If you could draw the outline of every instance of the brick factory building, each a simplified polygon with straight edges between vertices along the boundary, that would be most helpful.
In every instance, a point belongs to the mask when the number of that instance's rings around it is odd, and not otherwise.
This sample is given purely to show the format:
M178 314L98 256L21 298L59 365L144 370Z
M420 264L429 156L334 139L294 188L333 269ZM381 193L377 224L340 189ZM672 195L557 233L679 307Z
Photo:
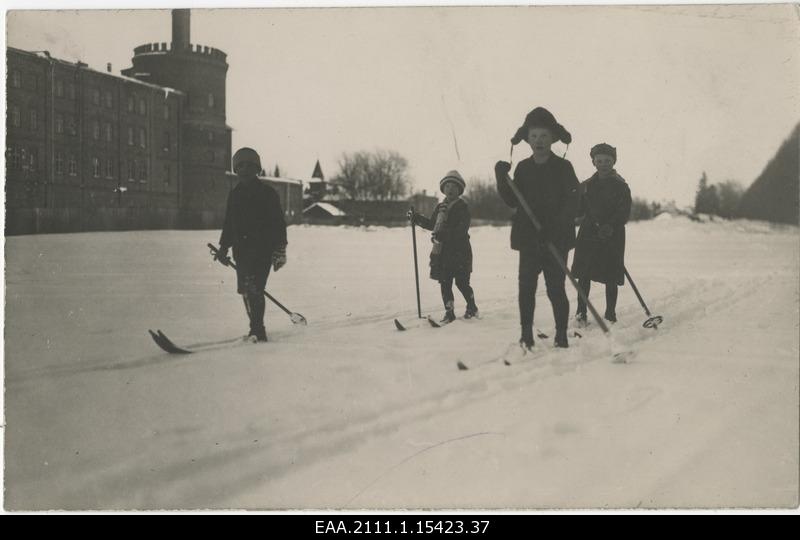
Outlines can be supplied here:
M223 51L189 43L189 9L172 11L172 42L146 44L135 48L131 66L120 75L94 70L81 62L73 63L53 58L46 52L29 52L13 48L7 48L6 234L158 228L221 228L227 194L237 180L230 170L231 150L231 129L225 121L227 58ZM302 214L302 186L299 180L264 177L279 193L288 223L298 221Z

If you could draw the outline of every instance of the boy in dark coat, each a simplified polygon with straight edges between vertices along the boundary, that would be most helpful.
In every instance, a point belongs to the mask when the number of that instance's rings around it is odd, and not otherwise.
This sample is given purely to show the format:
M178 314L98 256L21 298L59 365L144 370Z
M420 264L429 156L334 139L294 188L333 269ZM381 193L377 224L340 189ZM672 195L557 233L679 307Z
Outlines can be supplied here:
M237 274L237 292L242 295L250 323L249 338L254 341L268 341L264 324L265 304L264 292L271 267L277 272L286 262L286 248L287 242L286 225L278 194L272 187L256 177L262 169L259 155L252 148L240 148L232 158L233 170L241 179L228 195L225 219L219 243L219 251L216 258L223 264L229 264L228 251L232 246Z
M475 302L473 290L470 285L470 276L472 269L472 252L468 233L471 217L467 203L460 197L465 188L465 182L459 173L455 170L447 173L440 181L440 189L445 195L445 200L437 205L431 217L427 218L412 211L408 214L413 223L433 232L432 237L433 244L430 265L430 278L440 282L442 298L446 311L441 323L448 323L455 320L453 287L453 280L467 303L464 319L469 319L478 316L478 308Z
M598 172L582 183L579 216L581 221L573 263L572 271L581 288L588 297L592 280L606 285L606 308L604 319L616 323L616 304L619 285L624 285L625 225L631 212L631 192L625 181L614 169L617 158L616 148L602 142L591 149L590 156ZM586 304L579 296L576 319L581 326L586 323Z
M549 111L540 107L529 113L511 141L514 145L525 139L534 151L532 156L519 162L514 172L513 180L544 229L541 233L537 231L506 181L511 165L501 160L495 166L497 189L505 203L516 210L512 220L511 249L519 251L519 291L518 296L521 331L520 344L529 350L533 345L533 319L539 272L544 274L547 294L552 306L556 326L555 347L568 347L567 330L569 315L569 303L565 289L565 272L546 246L548 242L552 243L560 255L565 268L568 251L575 246L575 231L574 220L577 212L579 183L570 162L552 153L551 146L556 141L571 142L571 136Z

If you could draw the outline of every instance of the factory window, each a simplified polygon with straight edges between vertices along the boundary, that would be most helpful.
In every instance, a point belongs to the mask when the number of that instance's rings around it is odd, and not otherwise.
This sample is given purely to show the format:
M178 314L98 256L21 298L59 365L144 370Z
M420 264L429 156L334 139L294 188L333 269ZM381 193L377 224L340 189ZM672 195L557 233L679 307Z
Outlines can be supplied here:
M21 75L19 71L15 70L14 69L11 73L11 79L12 87L16 88L20 88L21 86Z
M60 78L55 81L55 93L57 97L62 98L64 95L64 87L63 82Z
M92 165L93 177L97 178L100 177L101 171L100 159L97 157L93 157L92 160Z
M165 164L164 167L164 185L168 186L170 184L171 178L171 169L169 164Z
M69 134L73 136L77 135L76 121L75 120L74 116L69 115L67 118L67 129ZM63 121L62 119L62 123L63 125ZM63 131L63 127L62 125L62 129Z
M10 114L11 125L15 127L19 127L21 122L20 115L20 111L18 106L12 104Z
M214 142L214 133L213 131L209 131L207 135L209 144Z
M134 137L134 132L133 127L128 126L128 145L132 146L133 145L135 144Z
M168 103L165 103L164 106L163 110L163 114L164 120L169 120L170 116L170 107Z
M100 136L100 125L99 121L95 120L94 120L92 124L92 133L93 139L98 140L99 140Z
M104 125L105 131L105 140L110 143L113 139L113 129L111 123L107 123Z
M34 172L37 168L38 160L38 148L31 148L28 155L29 161L29 169Z
M135 102L134 97L135 96L132 95L128 96L127 107L128 112L134 112Z
M100 104L100 93L99 89L96 88L92 90L92 102L95 106Z
M139 162L139 180L142 184L143 183L147 181L147 163L144 159L143 161Z
M30 129L35 132L38 128L38 117L37 110L33 109L30 112Z
M76 88L75 84L71 83L69 83L67 88L68 92L67 91L69 99L73 100L76 99Z
M215 102L214 94L213 93L209 93L208 96L208 107L210 108L214 108Z
M128 164L128 180L132 182L133 181L135 181L136 169L136 162L135 160L133 161L129 161Z
M58 134L62 134L64 131L64 119L63 115L59 114L56 114L55 119L55 132Z
M163 152L168 152L170 151L171 143L170 133L168 132L164 132Z
M64 159L63 154L62 152L58 152L55 157L55 172L60 175L63 174Z
M70 155L68 163L69 173L70 176L76 176L77 174L77 163L76 159L74 155Z
M104 98L105 106L109 108L113 108L113 99L112 94L110 90L106 90L104 94Z
M114 169L113 160L109 158L107 158L105 164L106 165L105 170L105 177L109 179L113 179L114 177Z
M139 131L139 144L142 148L146 148L146 133L144 128L140 128Z
M142 115L146 115L147 111L146 103L144 99L145 98L140 98L139 101L139 108L138 112Z

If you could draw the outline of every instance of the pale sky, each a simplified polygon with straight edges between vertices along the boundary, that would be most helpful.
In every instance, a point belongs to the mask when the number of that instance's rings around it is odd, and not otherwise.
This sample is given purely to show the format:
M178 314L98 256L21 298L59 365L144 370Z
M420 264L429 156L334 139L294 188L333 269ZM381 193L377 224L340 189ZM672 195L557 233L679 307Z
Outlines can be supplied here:
M627 179L634 196L654 200L675 200L681 205L692 204L700 173L706 171L711 182L733 179L749 186L800 119L800 7L784 5L637 7L533 7L269 9L192 9L191 42L221 49L228 54L227 121L234 128L232 145L256 147L266 167L278 164L286 175L308 178L318 157L327 178L335 175L342 152L380 149L396 150L408 159L415 188L437 191L439 177L456 167L466 177L491 177L495 161L508 158L509 140L528 112L536 106L546 106L574 136L567 155L581 180L594 172L587 152L594 143L607 142L618 148L618 171ZM70 61L80 60L101 71L111 61L115 73L129 66L134 47L147 42L170 42L171 22L169 10L129 11L11 11L7 18L7 45L29 50L49 50L52 55ZM524 142L514 149L514 162L531 154ZM553 149L561 156L565 147L558 143ZM457 140L460 160L456 154L451 125Z

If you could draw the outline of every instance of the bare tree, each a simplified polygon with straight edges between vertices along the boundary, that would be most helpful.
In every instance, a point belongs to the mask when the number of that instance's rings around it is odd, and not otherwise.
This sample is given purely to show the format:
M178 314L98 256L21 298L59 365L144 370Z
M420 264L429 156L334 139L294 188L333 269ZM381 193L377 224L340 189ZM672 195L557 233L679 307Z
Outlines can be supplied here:
M396 152L380 150L375 152L360 151L350 154L345 153L339 161L340 172L331 180L343 188L351 200L395 200L404 198L409 190L408 163L406 159Z

